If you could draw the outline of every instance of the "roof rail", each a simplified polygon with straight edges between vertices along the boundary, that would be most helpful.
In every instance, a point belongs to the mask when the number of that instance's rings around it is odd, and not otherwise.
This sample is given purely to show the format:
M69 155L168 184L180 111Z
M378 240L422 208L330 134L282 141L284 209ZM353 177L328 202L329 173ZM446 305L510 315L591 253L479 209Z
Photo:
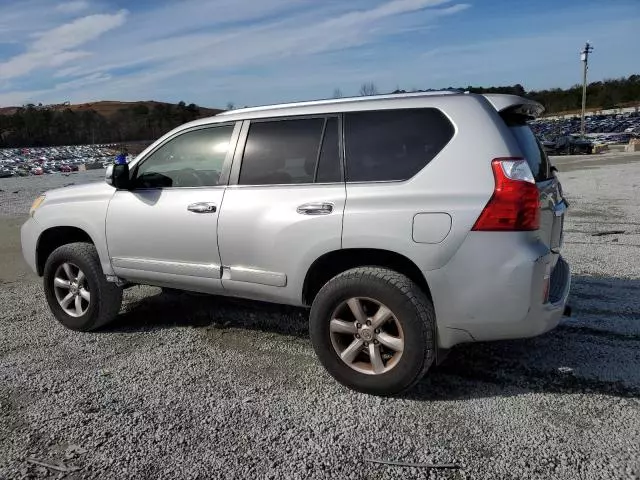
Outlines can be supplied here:
M303 106L311 106L333 104L338 104L354 102L382 100L388 99L409 98L448 95L456 95L463 94L463 91L453 90L445 90L441 91L415 92L406 93L388 94L366 96L350 97L346 97L334 99L328 99L278 104L250 107L230 110L217 114L217 116L232 115L230 114L257 112L258 111L280 109Z

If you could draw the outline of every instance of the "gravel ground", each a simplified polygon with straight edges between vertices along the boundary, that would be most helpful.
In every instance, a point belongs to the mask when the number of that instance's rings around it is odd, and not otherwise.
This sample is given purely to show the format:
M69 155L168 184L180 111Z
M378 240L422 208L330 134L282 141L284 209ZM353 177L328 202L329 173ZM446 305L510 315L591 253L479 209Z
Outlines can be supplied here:
M83 172L63 173L58 173L39 176L18 177L0 178L0 215L23 215L27 213L33 201L37 195L51 189L94 181L100 181L104 179L105 169L98 169Z
M3 260L0 290L0 478L151 478L280 478L349 479L434 478L442 479L485 478L571 479L640 478L640 193L640 154L557 159L565 191L572 204L566 225L564 254L572 266L574 316L552 332L534 339L460 346L413 391L401 397L386 399L357 394L336 384L318 365L307 337L306 310L219 298L162 293L153 287L135 287L127 291L123 312L116 323L97 333L73 333L56 324L47 309L38 280L28 273L10 275L23 267ZM100 178L101 172L52 177L0 180L0 259L18 257L17 226L37 191L56 185ZM409 462L456 463L457 470L433 470L375 465L365 459L401 460ZM28 457L79 471L59 473L27 462Z

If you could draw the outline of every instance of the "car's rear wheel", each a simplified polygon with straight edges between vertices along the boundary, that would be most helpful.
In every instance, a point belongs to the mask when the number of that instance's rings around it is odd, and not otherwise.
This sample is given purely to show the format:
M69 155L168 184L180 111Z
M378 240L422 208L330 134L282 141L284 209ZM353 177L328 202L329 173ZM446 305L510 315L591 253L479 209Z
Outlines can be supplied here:
M115 318L120 310L122 299L122 289L112 283L107 282L102 270L97 252L93 244L80 242L60 246L47 259L44 270L43 281L46 299L52 312L58 321L68 328L80 331L89 331L99 328Z
M378 267L360 267L343 272L332 279L320 290L313 303L310 318L310 335L316 354L329 373L342 384L359 391L379 395L391 395L407 390L420 380L435 358L435 316L431 302L420 288L407 277L394 271Z

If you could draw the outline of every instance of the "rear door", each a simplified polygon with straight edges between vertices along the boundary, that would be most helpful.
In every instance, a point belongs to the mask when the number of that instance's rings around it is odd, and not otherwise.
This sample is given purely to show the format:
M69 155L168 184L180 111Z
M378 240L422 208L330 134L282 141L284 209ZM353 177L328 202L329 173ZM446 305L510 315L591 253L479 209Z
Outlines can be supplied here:
M340 249L345 192L341 163L339 130L340 120L338 115L324 115L244 121L219 221L218 239L223 267L222 283L226 294L279 302L295 304L301 303L301 290L308 267L324 253Z

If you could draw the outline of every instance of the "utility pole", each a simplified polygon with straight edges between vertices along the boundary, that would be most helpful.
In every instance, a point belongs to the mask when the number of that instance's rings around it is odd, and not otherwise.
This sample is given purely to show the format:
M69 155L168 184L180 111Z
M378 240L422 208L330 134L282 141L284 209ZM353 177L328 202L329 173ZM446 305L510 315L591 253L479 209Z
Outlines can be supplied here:
M584 49L581 53L581 60L583 63L583 87L582 98L581 121L581 138L584 138L585 134L585 115L586 103L587 81L588 61L589 53L593 52L593 48L588 41L585 45Z

